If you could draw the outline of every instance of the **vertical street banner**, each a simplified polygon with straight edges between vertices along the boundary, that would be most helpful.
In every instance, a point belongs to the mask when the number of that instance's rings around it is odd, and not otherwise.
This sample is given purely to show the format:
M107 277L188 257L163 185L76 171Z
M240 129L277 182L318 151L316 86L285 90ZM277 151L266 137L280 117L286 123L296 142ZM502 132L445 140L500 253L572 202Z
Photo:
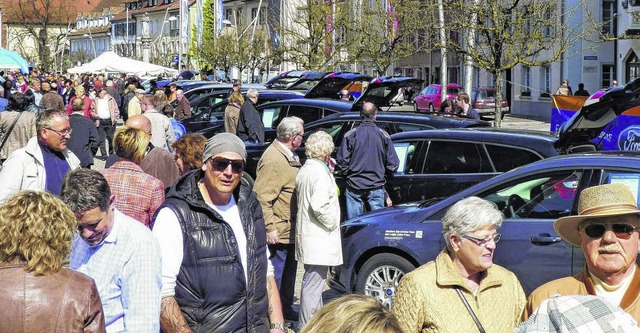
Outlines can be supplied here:
M180 13L179 11L180 19L180 49L182 53L186 53L188 49L189 41L189 23L190 19L189 10L189 0L180 0Z
M224 18L224 7L223 0L214 0L214 3L215 27L216 30L214 35L219 36L224 26L223 22Z
M196 3L196 41L197 45L202 45L203 22L203 0L197 0Z

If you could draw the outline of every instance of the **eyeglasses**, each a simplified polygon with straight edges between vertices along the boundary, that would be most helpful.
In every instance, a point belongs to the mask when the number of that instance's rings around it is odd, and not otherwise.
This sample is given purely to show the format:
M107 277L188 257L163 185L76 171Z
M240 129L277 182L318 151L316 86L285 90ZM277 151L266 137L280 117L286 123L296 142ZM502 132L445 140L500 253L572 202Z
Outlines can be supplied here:
M68 135L71 135L73 131L73 129L66 129L62 131L60 131L50 128L46 128L45 126L45 129L52 131L59 135L60 137L64 137Z
M617 238L628 239L632 234L638 228L630 224L625 223L603 224L597 223L587 225L583 228L587 236L594 239L601 238L607 230L607 226L610 226Z
M501 238L501 234L499 233L495 233L497 234L490 235L484 238L483 239L474 237L467 235L461 237L471 241L477 245L478 246L483 246L487 245L490 241L494 241L492 242L497 243L499 242Z
M302 139L304 137L304 133L299 133L293 136L293 138L294 138L298 136L300 136Z
M234 173L241 173L244 169L244 163L243 161L231 160L224 158L217 158L212 160L212 165L214 170L217 171L221 172L227 169L228 166L231 165L231 168Z

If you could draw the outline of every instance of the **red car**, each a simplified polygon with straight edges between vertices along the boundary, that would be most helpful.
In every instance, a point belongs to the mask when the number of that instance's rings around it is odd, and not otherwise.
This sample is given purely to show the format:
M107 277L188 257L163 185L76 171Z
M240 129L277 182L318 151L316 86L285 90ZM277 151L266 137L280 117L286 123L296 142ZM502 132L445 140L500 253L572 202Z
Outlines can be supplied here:
M432 112L440 110L441 100L441 85L437 84L431 84L423 89L415 98L415 104L414 102L416 112L425 111ZM447 84L447 99L454 99L457 94L463 90L462 86L454 83Z
M495 88L485 87L487 88L476 88L473 90L470 103L474 110L482 117L489 115L493 115L495 112ZM502 118L506 114L510 113L510 109L506 96L503 95L502 100Z

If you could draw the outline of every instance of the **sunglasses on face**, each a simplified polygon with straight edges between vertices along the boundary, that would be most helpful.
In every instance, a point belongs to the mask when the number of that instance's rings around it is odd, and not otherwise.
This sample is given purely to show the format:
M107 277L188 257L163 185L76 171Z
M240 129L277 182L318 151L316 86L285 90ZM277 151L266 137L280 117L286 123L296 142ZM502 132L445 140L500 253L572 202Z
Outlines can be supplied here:
M224 158L217 158L212 160L211 164L214 170L217 171L221 172L227 169L228 166L231 165L231 168L234 173L241 173L244 169L244 163L243 161L231 160Z
M623 223L605 224L596 223L594 224L590 224L584 227L585 234L589 237L594 239L601 238L607 230L607 226L609 226L616 236L618 238L624 239L628 239L637 228L637 227L627 223Z

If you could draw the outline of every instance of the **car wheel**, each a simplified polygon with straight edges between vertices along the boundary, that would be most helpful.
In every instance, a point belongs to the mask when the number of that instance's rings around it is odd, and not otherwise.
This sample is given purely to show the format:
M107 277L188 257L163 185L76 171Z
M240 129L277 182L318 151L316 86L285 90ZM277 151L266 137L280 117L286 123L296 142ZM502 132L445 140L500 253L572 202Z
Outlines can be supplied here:
M356 291L363 294L377 298L386 307L391 308L397 287L400 280L405 274L415 269L411 263L402 257L392 254L377 254L365 262L358 274L356 280Z
M432 113L434 112L434 108L433 104L429 104L429 112Z

